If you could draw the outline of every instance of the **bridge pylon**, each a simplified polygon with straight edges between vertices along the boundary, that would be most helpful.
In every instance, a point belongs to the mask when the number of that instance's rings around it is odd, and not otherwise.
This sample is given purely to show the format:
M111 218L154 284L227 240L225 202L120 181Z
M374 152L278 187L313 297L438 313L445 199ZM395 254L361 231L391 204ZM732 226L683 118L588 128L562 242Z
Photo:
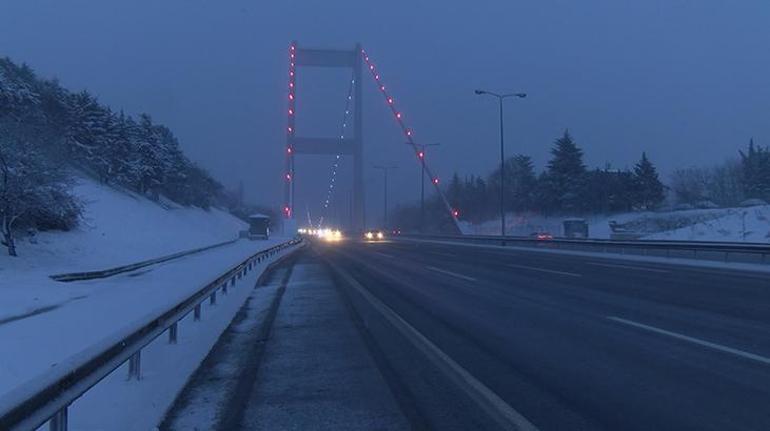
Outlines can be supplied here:
M353 160L353 190L352 203L353 229L363 229L365 224L363 171L362 88L362 70L361 45L357 44L352 50L320 49L300 47L294 40L290 46L289 89L288 118L286 148L286 175L283 212L286 219L295 219L295 157L302 154L309 155L338 155L351 156ZM296 116L295 103L298 92L296 81L297 74L300 68L313 68L316 67L351 68L354 83L353 92L353 124L354 132L352 137L305 137L296 135Z

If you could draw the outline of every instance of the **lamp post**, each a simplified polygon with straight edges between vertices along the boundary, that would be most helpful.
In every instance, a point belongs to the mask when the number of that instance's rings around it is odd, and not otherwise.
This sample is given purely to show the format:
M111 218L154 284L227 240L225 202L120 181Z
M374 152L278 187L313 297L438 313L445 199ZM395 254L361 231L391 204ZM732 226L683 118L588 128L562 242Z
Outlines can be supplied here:
M492 92L477 89L474 94L481 95L489 95L497 98L499 103L500 131L500 204L501 226L501 235L505 237L505 217L504 196L505 174L504 143L503 100L512 97L525 98L527 93L519 93L499 94Z
M420 160L421 168L421 196L420 203L421 201L420 212L420 232L424 232L425 216L425 203L424 199L425 195L425 186L424 182L425 176L425 167L426 147L435 146L439 146L441 143L420 144L408 142L405 142L406 145L413 145L419 148L417 155Z
M383 228L388 229L388 174L389 170L396 169L398 166L390 165L388 166L374 165L373 168L382 170L384 174L384 224Z

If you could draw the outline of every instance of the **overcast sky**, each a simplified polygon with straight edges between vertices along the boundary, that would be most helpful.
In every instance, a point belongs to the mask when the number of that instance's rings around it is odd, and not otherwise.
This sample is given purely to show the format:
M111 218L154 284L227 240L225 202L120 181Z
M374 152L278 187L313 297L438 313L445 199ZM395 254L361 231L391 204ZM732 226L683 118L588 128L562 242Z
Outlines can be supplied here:
M531 154L539 168L545 164L552 141L568 127L585 153L588 166L630 167L644 150L665 174L680 166L712 164L733 156L753 137L759 144L770 145L770 3L766 0L656 0L408 1L84 0L0 0L0 54L30 65L43 77L57 77L72 90L89 89L104 103L132 114L146 112L175 131L188 154L231 188L243 179L250 199L280 207L286 118L287 47L294 38L303 46L349 48L361 41L378 68L419 142L439 142L443 145L430 154L430 162L444 179L453 172L486 174L498 161L498 125L495 101L473 95L474 88L528 92L529 98L506 103L506 152ZM418 168L371 78L364 79L364 126L367 166L381 162L400 166L391 186L394 202L417 198ZM298 133L336 136L342 118L349 72L315 71L298 76ZM306 158L299 162L297 211L304 213L306 206L317 215L329 174L330 158ZM380 214L382 194L380 174L367 167L369 211ZM338 189L344 193L349 186L340 182Z

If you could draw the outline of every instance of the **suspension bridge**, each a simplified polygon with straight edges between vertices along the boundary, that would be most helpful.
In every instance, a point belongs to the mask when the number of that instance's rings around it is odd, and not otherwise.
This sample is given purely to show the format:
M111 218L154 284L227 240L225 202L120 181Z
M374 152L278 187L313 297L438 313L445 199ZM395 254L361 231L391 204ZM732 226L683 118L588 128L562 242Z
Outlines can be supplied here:
M427 163L424 150L416 140L414 130L407 123L403 111L398 108L392 93L386 86L380 71L369 54L359 43L352 50L307 48L299 45L296 40L289 45L288 94L284 198L283 215L286 220L295 220L296 158L300 155L335 155L331 168L327 190L322 202L323 213L319 216L318 225L322 224L327 211L334 202L334 190L338 183L338 169L342 156L351 157L353 162L352 185L352 230L365 229L365 188L363 178L364 165L363 102L362 92L364 69L365 67L391 111L392 116L414 154L416 161L435 189L443 205L459 231L458 210L451 206L440 186L440 178ZM297 101L298 97L297 76L298 72L320 67L345 68L352 70L339 134L333 137L297 136Z

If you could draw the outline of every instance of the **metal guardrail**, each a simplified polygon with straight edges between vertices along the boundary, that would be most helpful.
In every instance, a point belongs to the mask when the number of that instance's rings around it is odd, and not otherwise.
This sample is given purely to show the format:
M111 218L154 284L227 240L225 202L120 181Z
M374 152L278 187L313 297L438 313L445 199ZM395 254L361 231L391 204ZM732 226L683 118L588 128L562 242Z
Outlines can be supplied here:
M33 430L48 422L50 431L66 431L68 424L68 407L82 395L124 363L128 362L128 379L141 380L141 350L164 332L168 332L168 342L176 345L178 322L192 312L196 322L201 318L201 304L207 300L212 304L216 303L218 290L226 294L228 286L233 287L236 281L255 269L257 264L290 247L300 244L302 239L296 238L252 255L182 301L149 321L138 328L116 334L107 342L87 350L57 367L61 372L49 375L12 391L0 398L0 430L7 431Z
M238 238L232 240L194 249L184 251L144 261L103 270L81 272L50 275L50 278L56 281L66 282L106 278L122 273L130 272L142 268L176 259L234 243L240 239Z
M741 243L698 241L644 240L575 239L559 238L544 240L529 237L513 236L424 234L402 234L403 237L419 239L459 241L503 245L589 251L599 251L608 253L637 254L651 256L676 257L715 260L732 261L730 257L741 257L741 262L756 263L770 263L770 244L754 243Z

